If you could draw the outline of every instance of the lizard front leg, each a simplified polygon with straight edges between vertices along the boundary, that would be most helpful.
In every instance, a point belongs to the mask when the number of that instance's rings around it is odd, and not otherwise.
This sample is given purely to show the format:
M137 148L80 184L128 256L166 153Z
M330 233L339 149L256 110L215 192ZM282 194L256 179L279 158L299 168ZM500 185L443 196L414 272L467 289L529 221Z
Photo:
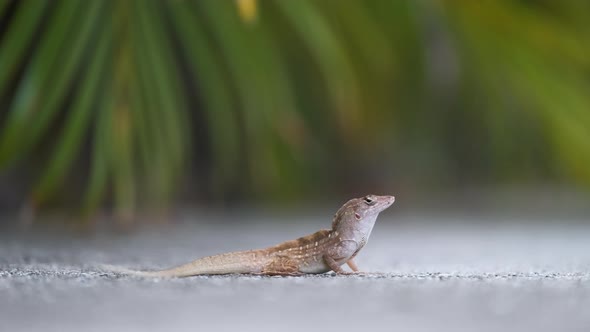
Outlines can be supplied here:
M337 262L347 261L351 258L358 249L358 245L356 241L352 240L342 240L333 247L329 249L323 257L324 261L329 268L338 274L353 274L342 269L340 265L343 264Z
M337 274L346 274L349 272L347 272L341 268L339 264L331 257L327 255L323 255L325 256L323 257L325 262L330 268L332 270Z
M353 272L359 272L359 269L355 262L354 262L353 258L352 258L347 261L347 265L350 267Z

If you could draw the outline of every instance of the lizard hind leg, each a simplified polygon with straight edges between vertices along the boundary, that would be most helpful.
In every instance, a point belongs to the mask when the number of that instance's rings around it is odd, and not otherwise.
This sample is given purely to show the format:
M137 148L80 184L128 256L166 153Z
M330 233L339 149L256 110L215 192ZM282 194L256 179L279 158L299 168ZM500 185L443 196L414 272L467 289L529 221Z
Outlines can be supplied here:
M303 274L299 270L299 264L295 261L287 257L282 256L278 256L273 258L270 262L265 265L261 273L263 275L272 275L295 276Z

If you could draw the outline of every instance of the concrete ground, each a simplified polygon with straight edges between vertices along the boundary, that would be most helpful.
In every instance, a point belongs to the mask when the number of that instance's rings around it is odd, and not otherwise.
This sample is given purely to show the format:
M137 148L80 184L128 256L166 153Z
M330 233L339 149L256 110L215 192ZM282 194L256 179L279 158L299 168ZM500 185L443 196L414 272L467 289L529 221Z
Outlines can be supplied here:
M199 277L171 280L147 279L120 276L100 269L102 263L145 269L170 267L206 255L227 251L265 247L328 227L331 222L318 213L302 217L288 217L286 222L275 222L277 216L239 218L190 215L182 218L172 227L156 227L125 235L104 232L84 237L44 232L3 231L0 235L0 331L221 331L233 329L243 331L333 331L340 327L347 330L412 331L590 331L590 226L581 220L563 220L549 219L542 222L518 219L488 217L487 224L479 217L443 217L385 214L380 217L369 242L356 260L360 268L373 273L363 276L255 277L243 276Z

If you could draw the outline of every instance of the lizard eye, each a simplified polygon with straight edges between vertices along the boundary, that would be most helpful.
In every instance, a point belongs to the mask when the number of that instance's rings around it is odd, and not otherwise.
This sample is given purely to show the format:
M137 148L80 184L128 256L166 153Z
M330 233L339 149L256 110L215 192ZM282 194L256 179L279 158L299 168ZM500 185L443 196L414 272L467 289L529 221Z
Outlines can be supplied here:
M375 200L373 200L370 196L366 196L363 200L367 205L371 206L375 204Z

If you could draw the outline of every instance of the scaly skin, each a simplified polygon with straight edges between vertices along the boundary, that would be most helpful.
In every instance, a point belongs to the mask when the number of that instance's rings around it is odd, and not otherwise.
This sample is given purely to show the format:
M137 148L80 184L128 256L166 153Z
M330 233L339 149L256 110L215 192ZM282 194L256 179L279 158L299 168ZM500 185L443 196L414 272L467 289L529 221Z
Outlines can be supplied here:
M160 277L169 278L202 275L237 274L281 275L317 274L332 271L338 274L350 274L340 267L346 263L356 274L359 270L353 259L366 243L379 213L391 206L396 198L392 196L383 196L369 195L364 197L351 199L340 208L334 217L331 230L321 230L315 233L271 247L264 249L234 252L205 257L174 268L158 271L133 271L112 267L106 269L126 274L148 277Z

